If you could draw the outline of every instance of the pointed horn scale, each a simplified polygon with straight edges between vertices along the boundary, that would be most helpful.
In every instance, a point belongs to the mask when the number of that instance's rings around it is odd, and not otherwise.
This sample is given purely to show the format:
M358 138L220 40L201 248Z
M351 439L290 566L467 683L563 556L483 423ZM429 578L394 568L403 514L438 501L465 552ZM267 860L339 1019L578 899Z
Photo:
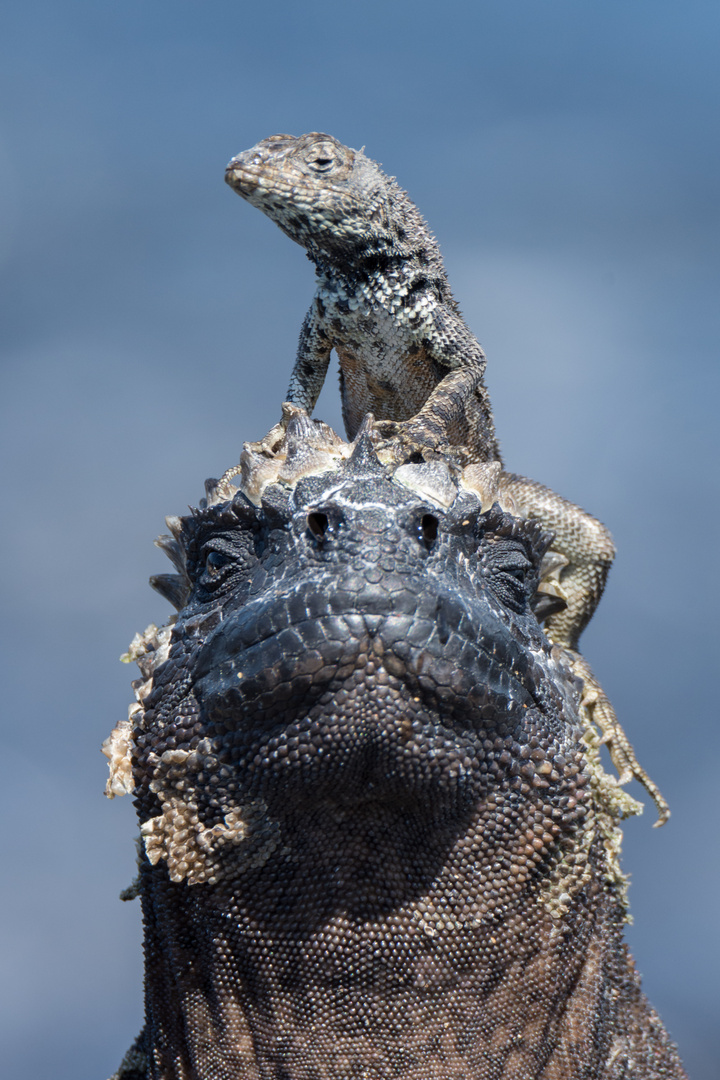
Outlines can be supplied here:
M180 540L183 532L183 524L181 518L177 516L167 516L165 519L166 526L176 540Z
M189 591L187 580L179 575L168 574L150 576L149 582L152 588L172 604L177 610L181 610L185 604Z
M181 575L185 575L186 565L186 556L184 548L173 537L165 535L159 535L154 542L156 547L165 552L175 568Z
M347 464L357 471L365 470L375 472L382 467L371 438L371 434L374 424L374 417L372 413L368 413L364 418L355 438L352 444L352 451Z

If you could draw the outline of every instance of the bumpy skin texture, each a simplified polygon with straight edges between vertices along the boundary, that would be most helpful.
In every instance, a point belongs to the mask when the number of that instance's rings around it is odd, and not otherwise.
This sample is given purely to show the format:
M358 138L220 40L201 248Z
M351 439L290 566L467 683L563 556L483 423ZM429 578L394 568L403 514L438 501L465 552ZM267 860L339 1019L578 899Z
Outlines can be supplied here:
M549 534L485 501L477 474L443 461L381 466L365 429L352 451L295 411L279 453L268 461L246 451L238 492L226 480L209 485L210 504L186 518L168 520L174 536L163 541L180 574L154 583L182 607L171 626L146 631L130 649L143 671L132 716L108 739L112 793L134 789L143 838L138 884L145 921L147 1026L117 1075L122 1080L526 1080L678 1080L685 1076L674 1048L645 997L620 935L625 911L613 837L620 811L587 737L579 687L562 650L548 642L534 614Z
M501 461L484 377L486 357L479 343L465 323L453 297L436 240L407 194L373 161L326 134L312 132L299 137L274 135L230 160L225 179L235 191L274 220L289 237L304 247L317 268L318 289L303 326L287 398L311 413L324 383L333 347L339 358L343 417L349 437L354 438L366 413L374 414L402 457L409 449L464 445L474 461ZM556 579L563 612L550 614L545 624L548 635L571 652L623 782L635 776L645 784L658 805L661 823L670 815L666 803L639 765L608 700L578 649L579 636L595 610L615 553L609 530L593 517L534 480L508 473L502 478L521 515L538 519L555 533L554 549L565 561ZM283 432L280 424L265 441L268 446Z

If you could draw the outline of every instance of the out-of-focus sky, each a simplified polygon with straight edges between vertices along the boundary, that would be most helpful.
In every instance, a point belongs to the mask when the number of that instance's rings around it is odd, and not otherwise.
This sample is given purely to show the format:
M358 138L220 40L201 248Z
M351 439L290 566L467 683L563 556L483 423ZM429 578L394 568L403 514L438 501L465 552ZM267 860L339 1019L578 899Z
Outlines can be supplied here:
M243 3L237 0L6 0L0 20L0 269L3 311L0 403L5 519L0 533L3 612L2 905L3 986L0 997L3 1071L16 1080L104 1080L141 1026L140 907L116 899L133 875L135 823L129 799L106 802L100 742L126 711L133 672L116 661L135 631L168 618L169 606L146 586L148 574L168 569L152 542L164 519L201 497L203 480L236 462L242 441L262 436L280 414L301 321L313 293L313 272L301 249L224 185L222 169L231 156L273 132L327 131L383 163L417 202L441 242L454 292L489 356L488 378L507 464L580 503L612 527L619 551L607 591L583 644L643 763L670 801L674 816L664 829L652 830L653 807L626 825L625 862L635 923L627 933L650 997L678 1042L693 1080L717 1077L718 919L717 563L718 239L720 72L720 7L710 0L485 0ZM335 375L322 396L317 415L340 425Z

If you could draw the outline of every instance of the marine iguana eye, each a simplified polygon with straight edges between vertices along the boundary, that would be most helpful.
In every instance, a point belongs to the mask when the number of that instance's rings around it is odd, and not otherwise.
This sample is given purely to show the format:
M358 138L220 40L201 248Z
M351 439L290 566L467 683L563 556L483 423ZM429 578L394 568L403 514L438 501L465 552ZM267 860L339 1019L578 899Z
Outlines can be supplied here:
M215 571L227 563L228 559L228 555L216 550L211 550L208 554L206 560L206 567L208 570Z
M202 577L204 581L208 580L213 581L219 578L224 567L226 567L231 560L229 554L216 549L212 549L207 552L205 560L205 572Z
M235 560L232 551L224 549L225 543L221 549L217 540L211 544L206 545L201 554L199 565L200 576L199 584L203 590L214 590L225 580L235 564Z
M520 613L525 609L531 589L531 581L534 577L534 569L521 544L515 541L499 540L492 544L489 549L486 567L491 588L501 602L513 611Z

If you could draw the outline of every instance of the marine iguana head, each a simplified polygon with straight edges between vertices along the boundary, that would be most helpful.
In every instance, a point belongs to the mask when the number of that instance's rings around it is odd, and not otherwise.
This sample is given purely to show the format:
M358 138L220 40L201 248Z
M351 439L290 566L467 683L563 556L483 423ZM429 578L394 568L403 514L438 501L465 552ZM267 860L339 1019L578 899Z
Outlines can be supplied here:
M383 467L364 435L349 457L342 457L336 440L310 458L311 431L327 437L303 415L290 424L284 446L261 485L247 480L229 499L227 487L181 523L177 541L165 540L183 576L154 582L181 607L172 630L169 677L164 666L154 670L141 739L153 764L167 752L166 717L185 707L176 701L179 664L202 739L173 730L169 750L188 749L194 770L206 773L208 752L230 787L216 778L212 791L214 811L204 808L215 825L228 813L240 813L244 800L276 801L349 806L385 801L438 810L486 795L488 783L483 739L514 739L536 721L560 735L571 716L567 689L557 691L557 663L533 613L541 562L551 538L536 523L522 522L460 484L444 461ZM271 464L267 458L245 471L251 474ZM146 807L152 816L158 803L151 797Z
M338 262L341 266L384 257L417 255L429 264L442 263L436 242L416 207L392 177L387 176L377 163L325 133L311 132L298 137L284 134L273 135L233 158L226 167L225 180L236 192L271 218L292 239L305 248L312 259L318 263Z
M273 456L247 448L236 474L208 483L208 500L185 519L168 519L173 535L160 541L180 573L154 582L180 609L166 629L150 628L130 649L142 670L134 713L109 739L112 791L134 790L144 840L139 889L145 913L148 1044L162 1076L407 1077L486 1075L473 1065L505 1031L539 1030L579 975L603 890L597 879L603 848L594 828L578 711L578 687L561 653L547 642L532 610L548 535L495 503L496 464L462 469L442 459L384 466L373 451L369 421L351 447L296 408L284 443ZM575 927L563 945L565 919Z

